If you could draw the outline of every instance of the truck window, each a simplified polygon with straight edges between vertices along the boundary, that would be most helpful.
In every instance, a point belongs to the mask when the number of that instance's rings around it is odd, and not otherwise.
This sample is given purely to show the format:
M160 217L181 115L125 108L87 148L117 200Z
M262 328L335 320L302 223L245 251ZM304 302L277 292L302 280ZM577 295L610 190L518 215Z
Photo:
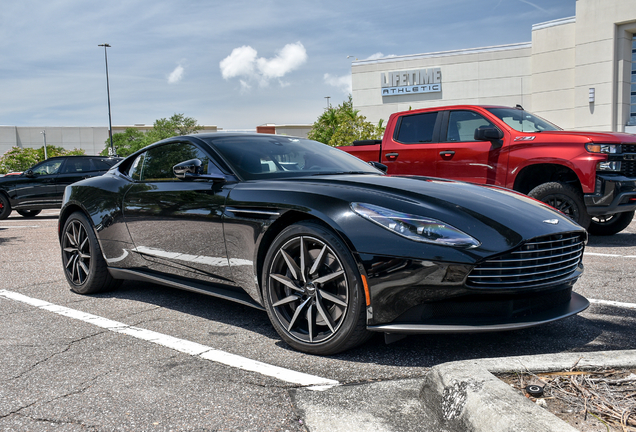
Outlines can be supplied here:
M425 143L433 141L433 134L438 112L427 112L418 114L402 116L395 136L395 140L401 143Z
M479 114L472 111L454 111L450 112L447 135L447 142L468 142L475 141L474 136L475 130L481 126L494 126L492 123Z

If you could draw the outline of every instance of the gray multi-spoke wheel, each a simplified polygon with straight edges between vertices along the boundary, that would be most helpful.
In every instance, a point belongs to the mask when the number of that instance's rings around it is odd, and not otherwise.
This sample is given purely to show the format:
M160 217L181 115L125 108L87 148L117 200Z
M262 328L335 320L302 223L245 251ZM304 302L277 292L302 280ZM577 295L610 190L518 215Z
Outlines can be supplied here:
M330 230L316 223L304 222L289 227L281 232L271 246L266 257L263 276L264 296L267 311L276 330L287 343L301 351L317 354L332 354L343 351L363 342L368 338L364 317L364 297L360 284L360 276L349 250Z
M72 290L78 293L87 294L99 292L115 288L122 282L112 278L109 273L91 225L83 213L75 212L65 221L61 239L61 250L65 276Z

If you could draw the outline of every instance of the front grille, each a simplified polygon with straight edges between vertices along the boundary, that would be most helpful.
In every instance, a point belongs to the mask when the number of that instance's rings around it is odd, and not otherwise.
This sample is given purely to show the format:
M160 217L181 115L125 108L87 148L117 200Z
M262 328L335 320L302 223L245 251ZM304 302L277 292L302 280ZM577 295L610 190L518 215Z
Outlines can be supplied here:
M511 253L489 260L475 267L470 273L467 280L467 285L476 288L491 288L496 289L528 287L556 283L567 278L575 272L582 258L584 247L584 235L576 233L569 233L539 237L528 241Z
M627 161L626 159L621 162L621 172L624 176L629 177L636 177L636 161L632 160ZM636 144L622 144L622 150L621 148L623 154L630 154L636 156Z

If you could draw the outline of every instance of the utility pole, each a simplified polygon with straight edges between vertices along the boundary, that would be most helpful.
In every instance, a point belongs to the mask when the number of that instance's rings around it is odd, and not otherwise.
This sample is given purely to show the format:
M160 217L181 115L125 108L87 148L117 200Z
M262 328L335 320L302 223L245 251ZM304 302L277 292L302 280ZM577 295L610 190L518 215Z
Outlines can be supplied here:
M100 47L104 46L105 58L106 71L107 89L108 105L109 123L109 127L110 149L110 156L117 156L114 147L113 143L112 130L111 105L110 101L109 82L108 70L107 55L107 48L112 46L106 44L99 44Z

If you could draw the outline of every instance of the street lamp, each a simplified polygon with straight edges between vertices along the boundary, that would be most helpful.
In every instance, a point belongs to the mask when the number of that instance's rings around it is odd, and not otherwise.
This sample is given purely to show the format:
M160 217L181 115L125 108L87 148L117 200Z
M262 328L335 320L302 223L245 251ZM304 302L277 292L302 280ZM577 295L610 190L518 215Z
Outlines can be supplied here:
M117 156L114 148L112 134L112 130L111 107L110 101L109 82L108 72L107 53L107 48L112 46L108 44L99 44L98 47L104 47L105 57L106 72L107 88L108 105L109 121L109 128L110 148L109 152L111 156Z
M44 155L46 161L48 159L47 152L46 135L46 131L41 131L41 134L43 134L44 146Z
M327 100L327 109L331 108L330 107L330 105L329 101L331 97L329 96L325 97Z

